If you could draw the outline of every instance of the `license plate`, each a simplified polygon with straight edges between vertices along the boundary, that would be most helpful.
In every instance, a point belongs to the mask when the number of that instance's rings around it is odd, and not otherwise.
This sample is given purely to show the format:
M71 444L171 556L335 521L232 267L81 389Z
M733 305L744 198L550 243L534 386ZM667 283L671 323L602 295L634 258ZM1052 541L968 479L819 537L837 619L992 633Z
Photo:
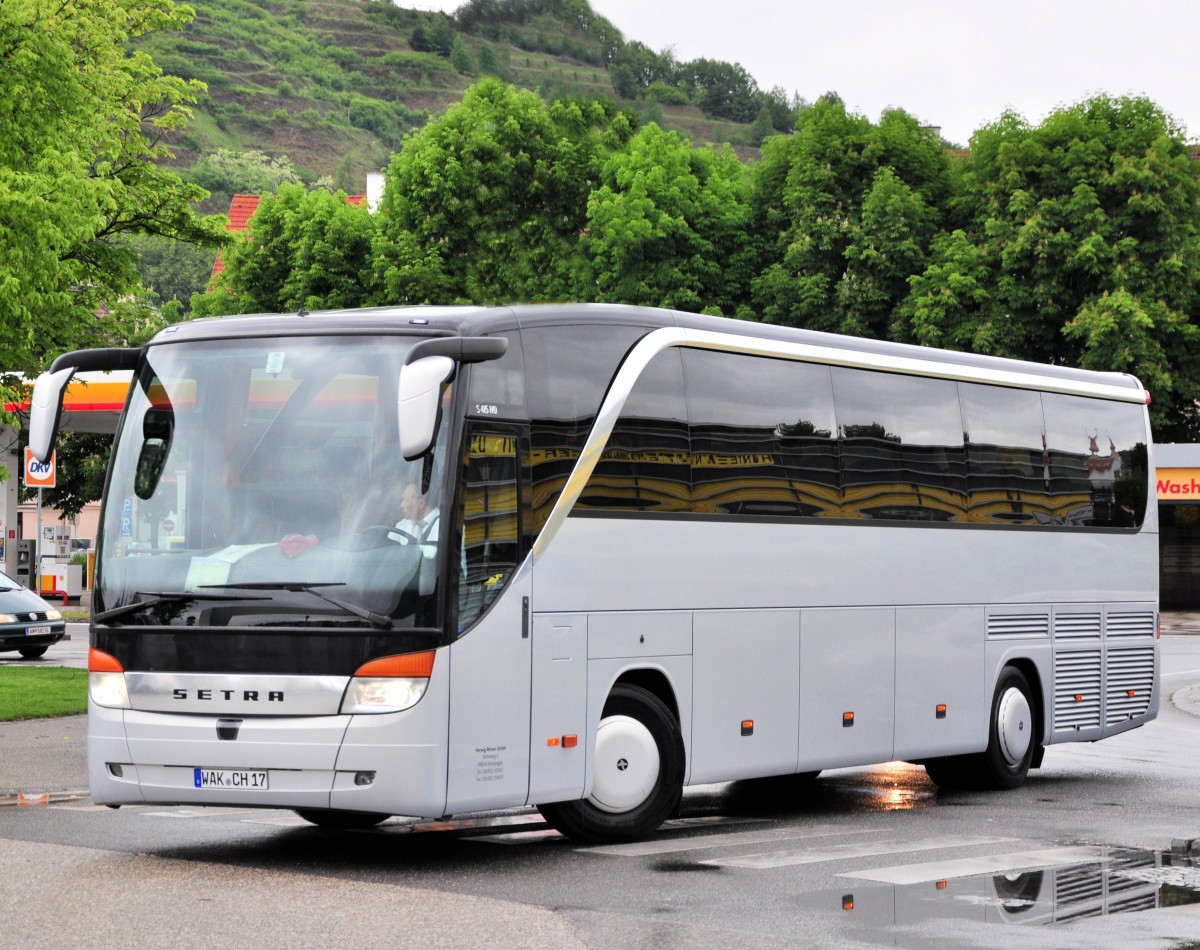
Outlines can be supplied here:
M201 788L244 789L264 790L269 788L267 771L245 770L218 770L194 768L194 787Z
M48 636L52 629L47 625L43 626L33 626L25 628L25 636Z

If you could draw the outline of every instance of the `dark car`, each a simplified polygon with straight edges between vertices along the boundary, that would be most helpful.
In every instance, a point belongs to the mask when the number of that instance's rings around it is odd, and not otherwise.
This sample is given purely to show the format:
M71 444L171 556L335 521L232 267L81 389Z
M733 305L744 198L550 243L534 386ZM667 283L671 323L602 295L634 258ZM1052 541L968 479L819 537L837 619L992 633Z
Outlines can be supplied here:
M49 646L61 640L65 634L66 625L60 612L34 593L20 585L6 574L0 571L0 652L17 651L23 658L30 659L39 657L45 654Z

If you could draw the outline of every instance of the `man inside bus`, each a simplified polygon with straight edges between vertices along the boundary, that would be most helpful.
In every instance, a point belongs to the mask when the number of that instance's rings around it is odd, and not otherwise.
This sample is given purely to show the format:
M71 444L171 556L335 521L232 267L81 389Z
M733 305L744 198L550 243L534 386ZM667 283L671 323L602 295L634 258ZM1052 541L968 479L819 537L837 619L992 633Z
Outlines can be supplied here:
M389 533L388 538L401 544L419 543L423 558L431 559L435 556L439 533L440 511L437 507L430 508L427 499L420 491L419 485L415 482L410 482L405 485L401 501L402 517L395 525L396 530Z

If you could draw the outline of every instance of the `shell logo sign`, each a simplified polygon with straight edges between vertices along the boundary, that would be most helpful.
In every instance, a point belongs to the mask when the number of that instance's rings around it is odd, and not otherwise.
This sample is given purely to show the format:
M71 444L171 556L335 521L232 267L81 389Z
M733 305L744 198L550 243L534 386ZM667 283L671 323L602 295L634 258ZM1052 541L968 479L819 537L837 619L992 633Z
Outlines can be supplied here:
M43 463L36 460L31 449L27 447L24 452L24 480L27 488L55 488L55 454L51 453L49 460Z

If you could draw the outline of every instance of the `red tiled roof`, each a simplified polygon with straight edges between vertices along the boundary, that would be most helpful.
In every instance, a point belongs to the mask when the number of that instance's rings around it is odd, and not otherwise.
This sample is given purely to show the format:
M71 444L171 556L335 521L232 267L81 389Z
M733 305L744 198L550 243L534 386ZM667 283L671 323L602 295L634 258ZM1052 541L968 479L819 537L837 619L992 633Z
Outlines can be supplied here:
M247 229L249 220L257 209L261 201L261 196L256 194L237 194L233 196L229 212L229 222L226 230L233 231L243 231Z

